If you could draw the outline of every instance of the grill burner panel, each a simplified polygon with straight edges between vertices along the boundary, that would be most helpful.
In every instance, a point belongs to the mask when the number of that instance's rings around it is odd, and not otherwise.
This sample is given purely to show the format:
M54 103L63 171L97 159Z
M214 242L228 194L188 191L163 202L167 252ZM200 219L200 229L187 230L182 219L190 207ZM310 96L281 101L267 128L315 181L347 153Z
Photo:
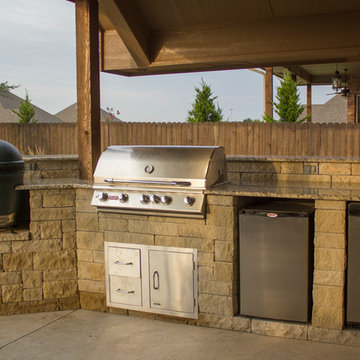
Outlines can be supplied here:
M205 211L205 199L204 190L222 183L226 182L226 166L224 149L220 147L147 146L110 146L102 154L98 162L94 175L94 186L95 190L91 204L97 207L99 211L135 213L142 214L156 214L168 216L204 217Z

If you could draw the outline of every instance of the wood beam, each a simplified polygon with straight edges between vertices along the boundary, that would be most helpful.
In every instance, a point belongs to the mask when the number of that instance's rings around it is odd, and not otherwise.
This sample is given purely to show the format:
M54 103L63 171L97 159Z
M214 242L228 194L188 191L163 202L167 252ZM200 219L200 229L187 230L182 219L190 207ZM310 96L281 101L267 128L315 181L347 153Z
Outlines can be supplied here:
M347 123L355 123L356 121L356 95L354 95L350 94L347 98Z
M307 84L307 100L306 111L306 115L310 117L307 120L307 122L311 122L311 117L312 99L312 88L311 84Z
M253 22L247 22L202 28L182 29L152 33L150 55L153 61L146 70L136 67L130 53L123 53L124 44L121 38L117 39L111 32L106 31L104 35L106 39L104 48L105 52L105 58L104 71L112 72L126 75L138 75L156 73L166 73L186 71L196 71L200 69L222 69L296 65L332 62L343 62L360 56L360 36L348 36L349 33L357 35L360 12L352 12L302 17L282 18Z
M148 42L149 36L148 31L143 23L142 24L141 18L136 9L133 0L123 0L119 1L115 0L99 0L99 6L102 12L106 14L106 15L113 25L116 31L122 40L135 62L138 67L146 67L150 65L149 48Z
M265 114L271 116L269 117L273 117L273 68L271 67L266 67L265 70L266 72L264 78L264 110Z
M99 52L98 31L99 27L98 22L98 7L97 0L76 0L76 42L77 64L77 100L78 122L78 139L80 178L89 180L91 181L100 152L100 102L99 79Z

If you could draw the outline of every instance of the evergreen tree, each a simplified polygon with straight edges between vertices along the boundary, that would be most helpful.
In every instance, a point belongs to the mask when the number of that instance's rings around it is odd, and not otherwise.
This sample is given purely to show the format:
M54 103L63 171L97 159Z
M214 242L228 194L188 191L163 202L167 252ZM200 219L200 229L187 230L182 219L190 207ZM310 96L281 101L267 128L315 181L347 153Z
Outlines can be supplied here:
M7 81L5 82L0 83L0 96L9 97L10 95L10 90L12 90L18 87L18 85L9 85Z
M222 121L223 117L222 111L217 102L215 105L215 101L217 98L217 96L212 96L212 93L210 85L206 84L202 78L201 81L201 88L195 87L196 95L195 100L192 105L192 109L188 111L187 122L218 122Z
M34 119L35 113L35 109L33 105L32 105L27 92L26 90L26 96L24 101L20 100L18 108L18 111L14 110L12 110L13 113L17 115L19 119L19 123L35 123L38 121Z
M277 89L277 93L276 98L279 103L273 103L275 112L279 117L279 122L290 122L288 123L302 122L308 118L309 116L299 119L299 117L306 107L300 104L300 96L297 88L298 82L294 81L291 76L290 72L285 69L283 79L280 86ZM264 120L267 122L277 122L272 117L268 115L264 115Z

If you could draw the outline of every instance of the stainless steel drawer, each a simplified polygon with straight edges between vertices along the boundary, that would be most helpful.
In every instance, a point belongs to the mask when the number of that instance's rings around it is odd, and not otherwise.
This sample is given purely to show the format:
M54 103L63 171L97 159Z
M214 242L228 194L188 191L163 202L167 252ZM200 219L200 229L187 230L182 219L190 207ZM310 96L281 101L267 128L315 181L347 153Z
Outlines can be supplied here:
M140 249L134 249L115 247L108 247L109 271L109 275L117 275L127 277L133 277L140 278L141 271L140 270Z
M110 296L111 302L116 303L129 305L142 306L141 285L141 279L137 278L117 276L110 275L109 283L110 287Z

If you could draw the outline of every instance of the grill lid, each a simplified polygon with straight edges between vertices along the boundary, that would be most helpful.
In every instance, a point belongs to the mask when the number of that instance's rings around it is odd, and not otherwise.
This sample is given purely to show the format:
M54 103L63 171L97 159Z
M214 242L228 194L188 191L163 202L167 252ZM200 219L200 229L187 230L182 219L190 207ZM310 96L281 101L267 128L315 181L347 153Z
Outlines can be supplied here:
M226 165L224 147L202 146L204 147L182 146L109 146L101 155L94 174L94 179L95 185L120 186L150 186L162 187L207 188L226 181Z

